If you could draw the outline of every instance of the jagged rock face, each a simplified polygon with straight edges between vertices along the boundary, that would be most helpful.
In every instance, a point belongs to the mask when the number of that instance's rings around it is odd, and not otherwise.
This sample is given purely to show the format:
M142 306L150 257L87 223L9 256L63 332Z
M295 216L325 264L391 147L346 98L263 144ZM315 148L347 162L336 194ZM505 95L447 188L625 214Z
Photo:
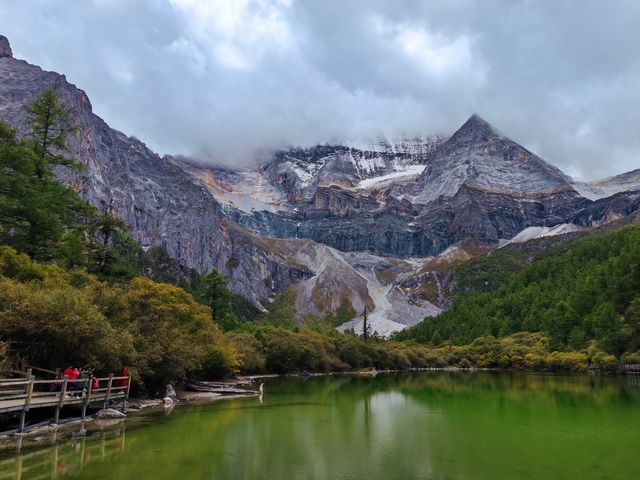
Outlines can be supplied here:
M228 279L231 290L257 302L287 288L298 281L311 275L310 270L295 265L271 249L271 245L227 219L218 203L208 190L193 182L181 163L170 158L161 158L139 141L110 128L103 120L94 114L86 94L67 82L64 76L43 70L20 60L6 56L0 59L0 119L14 125L22 134L27 131L25 106L29 104L45 89L52 89L69 109L73 121L80 127L77 135L68 139L70 154L86 167L80 173L62 169L57 172L63 181L77 190L83 198L100 209L112 202L118 216L128 224L134 237L144 246L161 246L184 265L204 273L216 268Z
M426 165L428 160L442 140L438 137L427 137L419 140L399 142L392 144L384 142L370 145L366 149L340 145L336 146L322 145L307 149L299 149L277 152L273 159L260 168L261 174L273 188L283 192L289 202L294 203L312 199L319 188L335 185L347 188L357 187L362 181L403 171L412 166Z
M12 49L11 48L9 42L7 38L1 35L0 36L0 58L7 57L13 57Z
M596 227L619 220L640 211L640 188L638 190L614 194L613 196L597 200L591 203L585 208L577 212L570 217L569 221L574 224L585 227Z
M376 183L377 179L415 177L423 170L429 158L443 139L439 137L427 137L393 143L371 143L366 150L361 147L321 145L306 149L295 149L277 152L258 168L234 170L227 168L198 165L179 159L196 182L208 188L227 209L250 213L254 211L296 212L303 203L314 204L314 196L318 190L335 186L345 189L362 189L366 182Z
M343 251L367 251L375 254L402 257L423 257L437 255L451 245L466 239L474 239L490 245L497 245L501 240L513 237L525 228L535 225L551 225L560 223L569 215L588 204L587 200L573 196L568 197L561 193L546 196L536 200L523 201L518 198L492 193L464 186L452 198L441 198L422 210L403 203L373 212L347 215L338 217L327 212L309 211L315 218L307 218L298 225L296 234L301 237L310 238Z

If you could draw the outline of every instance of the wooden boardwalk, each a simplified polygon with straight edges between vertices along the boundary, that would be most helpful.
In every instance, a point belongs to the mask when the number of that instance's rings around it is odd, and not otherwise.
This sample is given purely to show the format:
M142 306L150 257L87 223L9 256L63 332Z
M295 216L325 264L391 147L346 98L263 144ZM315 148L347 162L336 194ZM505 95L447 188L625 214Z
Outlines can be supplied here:
M122 411L124 411L129 394L131 383L131 377L116 377L112 375L98 379L100 385L105 387L93 388L91 379L83 379L69 380L65 377L61 379L45 380L36 380L29 369L24 378L10 379L0 379L0 413L21 412L20 425L17 431L22 433L25 428L26 414L30 409L41 408L55 408L53 422L58 423L61 409L65 406L75 405L82 407L82 419L85 420L87 408L92 404L101 403L104 409L113 401L120 402Z

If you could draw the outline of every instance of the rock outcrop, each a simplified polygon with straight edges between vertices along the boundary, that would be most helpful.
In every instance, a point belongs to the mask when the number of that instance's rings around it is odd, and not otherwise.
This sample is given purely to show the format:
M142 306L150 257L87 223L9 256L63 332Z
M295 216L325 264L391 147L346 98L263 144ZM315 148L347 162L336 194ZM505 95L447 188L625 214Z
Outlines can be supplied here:
M167 398L171 400L172 402L176 402L178 399L176 392L172 384L167 384L165 388L165 393L164 398L166 399Z
M8 57L12 58L13 57L13 53L8 40L5 36L0 35L0 58Z

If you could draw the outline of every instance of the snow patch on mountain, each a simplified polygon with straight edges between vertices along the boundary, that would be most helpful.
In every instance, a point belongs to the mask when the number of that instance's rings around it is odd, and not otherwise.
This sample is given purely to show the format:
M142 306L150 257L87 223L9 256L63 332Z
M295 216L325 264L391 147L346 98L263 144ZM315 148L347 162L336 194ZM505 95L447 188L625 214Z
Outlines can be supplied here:
M405 181L416 177L422 173L426 167L425 165L408 165L403 167L399 165L399 169L388 174L363 180L357 186L358 189L367 189L373 187L381 187L393 182L401 181Z
M564 223L550 227L533 226L525 229L517 235L503 244L501 248L509 244L518 243L523 243L533 239L560 235L583 230L583 228L577 225Z
M287 170L287 169L295 174L299 180L302 187L305 187L311 184L318 173L326 163L328 157L321 158L316 161L312 162L305 161L291 156L286 156L287 161L282 164L282 170Z
M355 150L396 155L408 155L423 156L432 153L439 144L446 140L446 137L441 135L432 135L430 136L421 136L417 137L389 139L383 138L365 140L343 139L340 144Z
M370 157L365 155L361 152L356 152L352 151L348 154L350 159L356 168L356 170L360 176L367 176L381 170L385 169L387 165L385 159L379 156Z

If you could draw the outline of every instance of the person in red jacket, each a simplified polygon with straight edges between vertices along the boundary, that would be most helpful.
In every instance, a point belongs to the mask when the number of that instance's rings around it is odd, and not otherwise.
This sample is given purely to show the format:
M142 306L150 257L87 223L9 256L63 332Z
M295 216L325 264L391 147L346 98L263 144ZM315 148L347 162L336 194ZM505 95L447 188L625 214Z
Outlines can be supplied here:
M78 369L74 367L70 366L64 370L64 374L67 378L69 382L68 385L68 390L74 390L78 389L79 386L76 384L75 380L79 377L80 373Z
M128 379L124 378L117 381L117 385L121 387L126 387L128 383ZM123 366L120 377L128 377L129 375L128 369L127 366Z

